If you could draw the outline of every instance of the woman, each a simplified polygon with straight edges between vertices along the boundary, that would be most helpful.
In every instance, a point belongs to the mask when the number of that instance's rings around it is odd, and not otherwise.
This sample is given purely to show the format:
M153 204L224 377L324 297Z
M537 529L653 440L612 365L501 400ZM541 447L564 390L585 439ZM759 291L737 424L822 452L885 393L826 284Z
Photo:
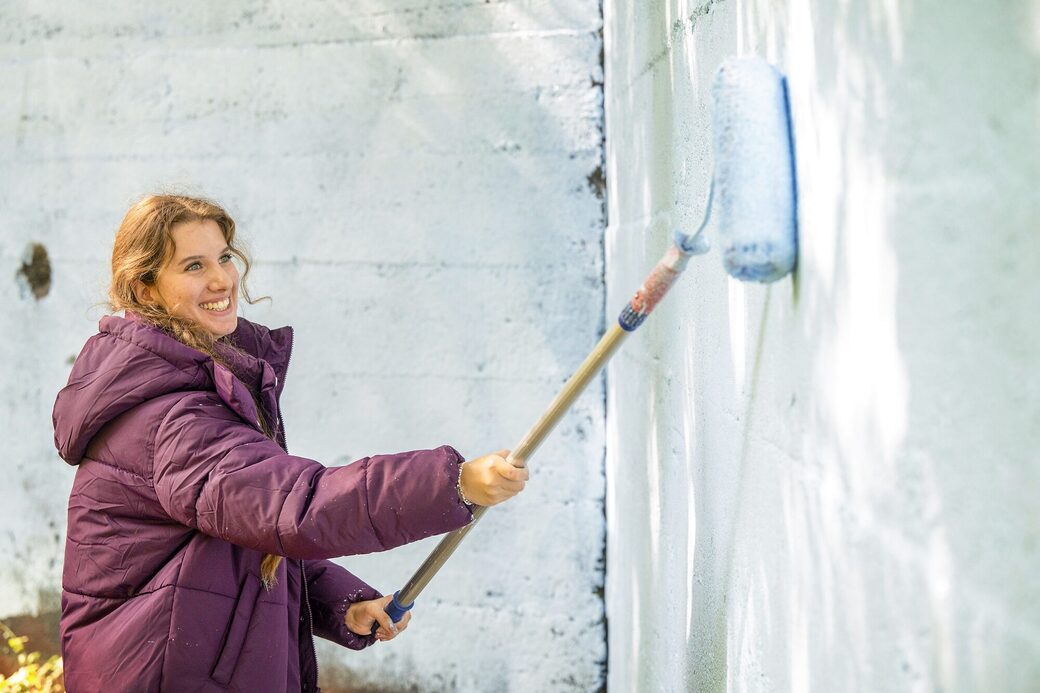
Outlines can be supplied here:
M150 691L163 690L316 691L317 670L312 633L356 650L392 638L407 626L410 614L395 626L382 609L389 599L326 558L379 551L463 526L472 518L468 504L493 505L521 491L528 472L505 461L501 452L465 462L452 447L365 458L345 467L331 468L287 453L279 402L292 347L292 328L269 329L237 317L238 298L252 302L243 283L251 263L236 243L234 221L219 207L205 200L176 196L149 196L130 209L117 232L112 257L110 307L126 317L107 316L83 348L54 407L55 442L63 459L78 467L69 505L61 626L66 683L70 691ZM245 269L240 283L236 257Z

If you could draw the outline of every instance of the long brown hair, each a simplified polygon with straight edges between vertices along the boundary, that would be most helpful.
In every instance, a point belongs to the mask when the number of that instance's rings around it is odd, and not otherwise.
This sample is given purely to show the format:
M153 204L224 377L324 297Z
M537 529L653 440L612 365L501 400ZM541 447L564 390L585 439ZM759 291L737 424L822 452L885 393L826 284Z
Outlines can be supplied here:
M246 250L235 241L236 229L235 222L223 208L209 200L181 195L157 194L144 197L129 209L116 234L111 261L111 281L109 289L109 306L112 311L131 311L144 320L155 325L183 343L212 357L219 362L224 362L216 347L218 339L195 322L172 314L159 303L141 301L135 288L138 282L153 287L159 273L173 257L175 246L172 230L177 224L212 220L220 228L230 252L239 260L243 269L239 282L239 295L249 304L255 303L247 290L246 281L252 263ZM266 587L274 586L281 556L266 553L261 562L261 579ZM273 438L273 434L258 402L257 407L261 427L266 437Z

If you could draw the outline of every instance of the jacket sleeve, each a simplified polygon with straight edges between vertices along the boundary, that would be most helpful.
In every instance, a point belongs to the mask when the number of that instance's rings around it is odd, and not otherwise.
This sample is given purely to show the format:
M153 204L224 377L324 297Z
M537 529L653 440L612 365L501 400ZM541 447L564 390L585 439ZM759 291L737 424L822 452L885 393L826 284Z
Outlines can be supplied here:
M374 643L375 639L374 635L359 635L352 632L346 627L344 620L348 607L355 602L375 599L383 595L339 565L327 560L305 561L309 600L313 617L314 633L321 637L351 649L360 650Z
M458 498L455 486L461 457L451 446L363 458L347 466L328 468L311 459L290 455L207 393L192 393L175 403L157 427L153 453L153 483L160 503L172 519L207 534L252 549L296 559L316 559L380 551L458 528L469 522L472 514Z

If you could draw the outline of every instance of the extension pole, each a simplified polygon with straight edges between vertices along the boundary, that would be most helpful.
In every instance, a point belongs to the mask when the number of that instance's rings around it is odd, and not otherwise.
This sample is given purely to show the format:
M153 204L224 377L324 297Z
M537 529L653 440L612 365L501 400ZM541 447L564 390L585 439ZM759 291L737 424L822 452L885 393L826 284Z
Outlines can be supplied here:
M584 390L591 379L596 375L620 345L627 334L620 326L615 324L604 336L555 398L542 416L506 459L515 466L522 467L566 413L574 401ZM396 597L402 604L411 604L449 557L462 540L488 510L486 506L474 506L472 522L448 534L432 552Z
M609 329L556 396L541 417L509 455L507 461L521 468L563 417L573 403L616 351L628 334L638 328L682 272L691 256L707 251L707 247L699 237L703 224L697 233L688 237L677 231L675 241L619 316L618 322ZM387 606L386 611L396 623L414 605L414 601L488 509L482 506L475 506L471 523L446 535L404 586Z

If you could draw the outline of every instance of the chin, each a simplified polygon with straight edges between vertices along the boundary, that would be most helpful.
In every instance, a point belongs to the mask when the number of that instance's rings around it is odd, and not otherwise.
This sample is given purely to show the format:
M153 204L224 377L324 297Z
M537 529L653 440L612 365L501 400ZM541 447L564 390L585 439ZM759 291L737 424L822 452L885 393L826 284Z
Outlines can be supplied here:
M211 330L218 338L226 336L234 332L237 327L238 319L237 315L230 320L221 321L220 325L215 325L211 327Z
M237 313L232 315L215 319L209 316L202 315L195 318L197 324L203 329L218 339L234 332L237 327L238 319Z

